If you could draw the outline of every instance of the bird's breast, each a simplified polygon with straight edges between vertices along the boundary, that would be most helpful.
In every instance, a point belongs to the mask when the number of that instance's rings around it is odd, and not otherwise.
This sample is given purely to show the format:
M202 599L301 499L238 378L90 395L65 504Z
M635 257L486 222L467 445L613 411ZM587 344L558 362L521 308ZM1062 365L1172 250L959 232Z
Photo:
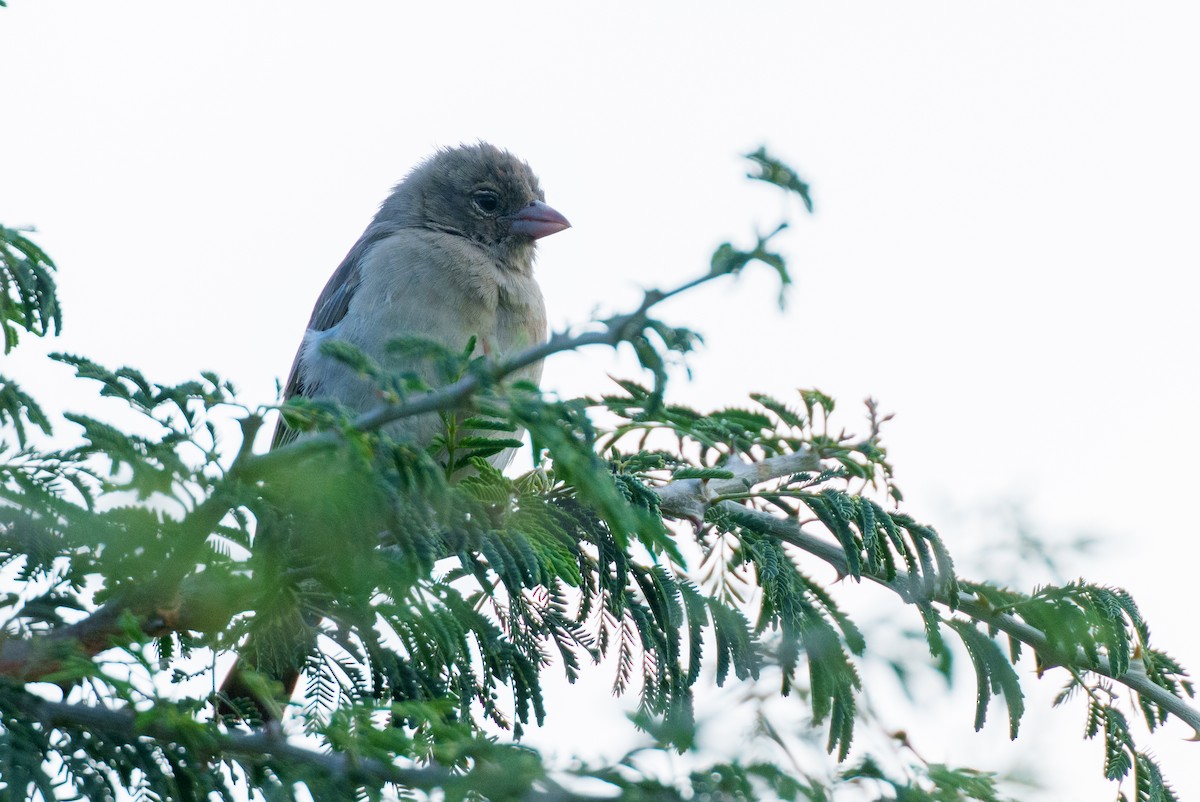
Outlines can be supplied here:
M406 230L378 242L364 258L361 284L339 334L373 355L381 357L387 342L398 337L420 337L435 340L452 349L460 349L474 336L479 351L499 359L544 341L546 334L546 315L542 294L531 273L508 270L476 244L461 237L438 232Z

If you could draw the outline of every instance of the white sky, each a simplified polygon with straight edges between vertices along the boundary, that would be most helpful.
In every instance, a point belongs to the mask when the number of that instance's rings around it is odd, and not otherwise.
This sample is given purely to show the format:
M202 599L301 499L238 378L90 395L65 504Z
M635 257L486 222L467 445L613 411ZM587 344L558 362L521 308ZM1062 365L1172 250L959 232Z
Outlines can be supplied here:
M37 239L58 262L66 332L46 347L30 341L2 370L62 406L90 403L61 370L36 357L46 349L77 351L107 364L132 364L165 381L216 368L257 401L269 402L285 373L316 294L393 183L434 147L484 138L531 161L551 202L575 227L542 243L539 273L555 324L630 305L643 285L666 286L703 270L713 245L770 226L784 208L770 188L745 182L739 155L765 142L813 183L818 216L798 222L786 243L798 285L782 315L767 272L702 292L669 308L670 320L703 330L710 345L691 362L697 378L676 397L700 406L737 402L749 392L817 386L841 399L846 425L858 425L857 402L870 393L897 415L888 436L910 513L938 526L964 566L979 544L954 512L1022 500L1044 532L1063 538L1088 530L1108 537L1087 578L1128 588L1140 602L1159 646L1200 667L1193 584L1200 529L1194 517L1200 361L1196 221L1200 215L1200 10L1188 3L765 3L736 12L694 3L579 5L531 0L517 4L12 2L0 15L0 73L5 87L0 135L0 223L37 225ZM976 740L967 707L949 707L921 742L925 757L1007 766L1002 724ZM565 394L603 391L614 361L599 352L553 359L544 384ZM1178 726L1150 741L1184 799L1200 797L1195 749ZM1055 762L1073 758L1083 715L1078 707L1037 718L1031 740ZM1050 799L1110 798L1093 745Z

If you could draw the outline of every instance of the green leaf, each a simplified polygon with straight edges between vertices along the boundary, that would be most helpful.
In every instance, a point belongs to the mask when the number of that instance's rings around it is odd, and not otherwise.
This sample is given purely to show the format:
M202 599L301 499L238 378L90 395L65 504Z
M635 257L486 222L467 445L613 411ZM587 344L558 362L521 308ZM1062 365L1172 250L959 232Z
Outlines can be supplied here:
M14 431L18 447L25 448L28 443L26 425L35 426L48 436L52 432L51 423L33 397L24 392L16 383L0 374L0 424L12 426Z
M61 310L58 304L56 285L52 274L56 268L50 257L18 230L0 226L0 329L3 333L4 353L9 353L18 343L20 329L40 337L61 331Z
M734 475L731 471L719 468L690 467L676 469L672 474L672 480L697 479L707 480L712 479L732 479Z
M1019 679L1003 652L992 639L979 632L974 623L951 619L947 624L958 633L971 658L977 676L977 700L975 722L975 730L981 729L985 723L987 710L991 695L1003 695L1007 705L1010 725L1010 738L1016 739L1024 711L1024 696Z
M814 209L810 191L810 185L799 178L798 174L790 167L769 154L764 146L759 149L745 156L759 168L757 173L750 172L747 177L773 184L799 196L810 214Z

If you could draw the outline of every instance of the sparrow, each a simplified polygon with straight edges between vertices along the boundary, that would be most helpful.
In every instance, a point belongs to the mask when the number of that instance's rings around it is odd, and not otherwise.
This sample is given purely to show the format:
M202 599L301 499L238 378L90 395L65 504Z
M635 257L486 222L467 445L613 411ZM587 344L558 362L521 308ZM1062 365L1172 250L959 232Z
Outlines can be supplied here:
M353 412L363 412L382 403L376 384L344 363L322 353L322 344L333 339L349 343L391 370L412 369L432 384L428 366L399 364L387 354L386 344L400 337L420 337L459 351L474 337L476 352L498 359L546 340L546 313L542 293L532 274L536 240L570 227L566 218L546 203L537 178L526 162L492 145L481 143L441 150L417 166L394 189L326 285L317 302L291 370L284 395L331 399ZM432 441L440 424L435 414L395 421L387 431L422 446ZM538 362L513 376L537 383L542 371ZM280 423L273 445L278 446L296 435Z
M324 353L323 344L333 340L350 344L386 368L397 373L414 372L433 387L439 381L429 363L403 364L404 357L389 352L388 343L402 337L418 337L460 352L474 338L475 353L499 359L545 341L547 334L545 304L533 272L536 240L570 227L568 219L546 203L539 181L527 163L504 150L483 142L439 150L415 167L389 194L366 229L335 271L318 298L285 386L285 399L297 396L330 400L357 414L385 403L377 384L348 365ZM250 647L242 654L222 686L218 708L226 714L234 710L225 700L247 698L267 721L270 712L247 686L240 669L248 661L258 673L277 674L290 698L299 676L299 666L262 666ZM423 447L431 444L443 425L435 413L396 420L385 428L389 435ZM281 420L275 431L272 449L287 444L299 435ZM542 368L540 362L519 370L513 377L538 383ZM511 449L492 456L492 463L502 469L513 453Z

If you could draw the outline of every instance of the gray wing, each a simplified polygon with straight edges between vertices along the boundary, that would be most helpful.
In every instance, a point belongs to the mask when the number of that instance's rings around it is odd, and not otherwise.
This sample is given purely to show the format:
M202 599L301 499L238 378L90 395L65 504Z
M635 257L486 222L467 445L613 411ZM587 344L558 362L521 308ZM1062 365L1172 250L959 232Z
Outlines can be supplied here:
M394 232L380 227L371 226L352 248L326 284L315 305L307 327L307 331L325 331L336 325L345 317L352 299L361 283L361 266L365 255L374 244ZM300 364L304 343L303 338L293 361L283 395L283 402L297 395L308 396L308 389L305 385ZM278 421L273 436L271 448L275 449L290 442L296 438L297 433L287 427L281 417Z

